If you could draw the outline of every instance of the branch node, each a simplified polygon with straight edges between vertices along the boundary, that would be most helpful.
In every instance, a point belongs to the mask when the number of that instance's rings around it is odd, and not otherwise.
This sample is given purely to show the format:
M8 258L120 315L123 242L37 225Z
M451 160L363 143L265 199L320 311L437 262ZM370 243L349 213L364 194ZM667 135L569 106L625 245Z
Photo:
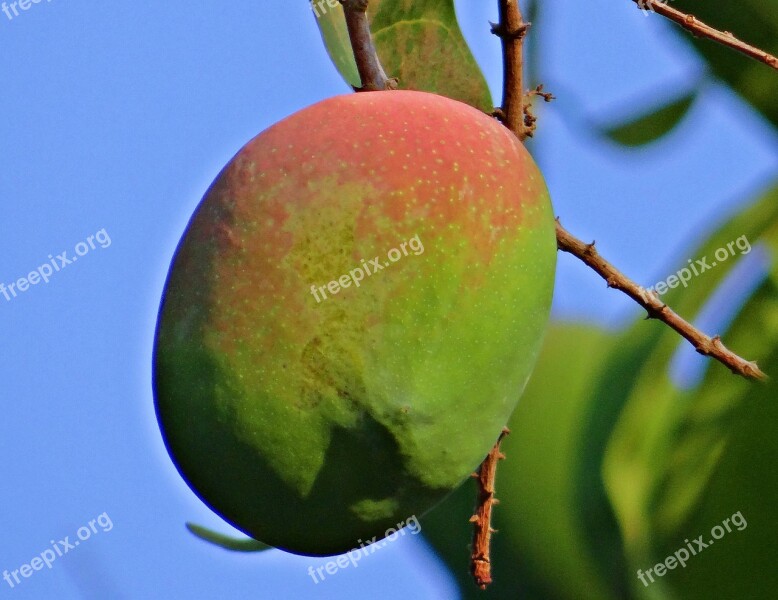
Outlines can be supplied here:
M526 93L526 97L531 98L536 96L542 98L549 103L556 99L556 98L552 93L544 92L544 84L539 84L534 90L530 90Z
M519 26L510 31L504 23L496 23L490 22L491 28L491 33L504 40L522 40L532 25L530 22L523 22Z

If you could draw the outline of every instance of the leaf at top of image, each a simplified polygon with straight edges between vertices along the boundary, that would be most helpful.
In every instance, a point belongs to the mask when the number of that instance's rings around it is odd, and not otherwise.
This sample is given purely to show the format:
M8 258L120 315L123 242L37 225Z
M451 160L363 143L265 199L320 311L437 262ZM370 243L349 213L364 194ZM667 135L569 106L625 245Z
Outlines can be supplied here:
M492 112L493 104L487 83L464 38L458 24L452 0L371 0L368 9L371 27L379 56L388 76L399 78L399 88L431 92L469 104L487 112ZM339 4L333 8L324 0L313 3L312 8L330 57L345 80L354 88L361 85L349 41L343 9Z

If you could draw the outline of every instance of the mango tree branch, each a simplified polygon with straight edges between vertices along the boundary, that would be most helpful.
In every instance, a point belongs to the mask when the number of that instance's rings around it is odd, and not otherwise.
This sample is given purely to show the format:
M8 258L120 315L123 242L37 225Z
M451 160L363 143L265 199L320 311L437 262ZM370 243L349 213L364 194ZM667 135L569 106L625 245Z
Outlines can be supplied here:
M534 128L529 128L525 122L525 98L523 80L523 56L524 38L531 24L524 21L519 5L517 0L499 0L499 24L492 23L492 33L500 37L503 51L503 96L501 108L496 111L495 116L522 141L531 136Z
M649 318L658 319L673 329L692 344L699 353L717 360L726 366L734 373L749 379L763 380L767 377L759 368L755 362L749 362L727 349L718 335L712 338L701 332L681 317L660 300L657 295L649 292L629 279L601 256L593 243L587 244L577 239L564 229L557 218L556 230L558 249L573 254L602 277L610 288L618 289L646 309Z
M491 526L491 517L493 506L499 503L495 496L495 482L497 465L498 461L505 458L500 449L503 438L511 432L505 427L496 443L487 457L473 476L478 482L478 501L475 512L470 520L474 525L474 530L471 557L471 572L478 586L484 591L492 581L490 548L491 536L495 531Z
M694 36L711 40L728 47L747 56L778 70L778 58L760 49L750 45L742 41L729 32L718 30L701 21L691 14L687 14L668 5L665 0L633 0L640 9L655 12L671 20L693 34Z
M388 78L380 62L371 34L367 12L369 0L339 0L344 9L349 36L362 85L362 88L355 88L356 92L371 91L382 91L397 88L397 83L395 79Z
M657 319L668 325L691 343L699 353L716 359L735 373L749 379L766 379L765 375L755 363L743 359L726 348L718 336L712 338L699 331L658 299L630 280L599 255L593 244L587 244L570 235L557 220L556 229L557 243L559 250L573 254L605 279L609 286L620 290L646 309L649 317ZM534 118L529 111L528 102L531 96L523 91L523 46L528 24L524 23L517 0L499 0L500 23L492 27L493 32L501 37L503 42L504 78L503 106L497 114L503 124L522 140L530 136L534 127ZM691 17L653 0L634 0L643 8L648 1L651 8L662 14L682 15L684 25L698 33L717 31ZM745 46L730 34L721 34L730 42L734 41ZM535 92L543 95L541 86Z

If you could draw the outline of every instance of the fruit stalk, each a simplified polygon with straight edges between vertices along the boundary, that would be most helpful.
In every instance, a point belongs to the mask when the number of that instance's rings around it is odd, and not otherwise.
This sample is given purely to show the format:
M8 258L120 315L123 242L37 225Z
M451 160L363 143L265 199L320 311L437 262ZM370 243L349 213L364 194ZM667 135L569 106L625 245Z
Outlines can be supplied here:
M362 85L362 88L355 88L356 92L371 91L383 91L397 88L397 80L388 78L381 64L371 35L367 12L369 0L340 0L344 10L348 31Z

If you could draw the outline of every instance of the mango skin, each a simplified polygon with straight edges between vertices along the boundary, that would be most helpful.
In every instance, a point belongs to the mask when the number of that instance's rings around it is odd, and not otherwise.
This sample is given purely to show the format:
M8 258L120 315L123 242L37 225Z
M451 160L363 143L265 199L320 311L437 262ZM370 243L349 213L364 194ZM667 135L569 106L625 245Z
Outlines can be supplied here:
M355 548L412 516L419 517L461 484L482 461L510 416L533 368L549 315L555 271L556 246L552 208L542 175L523 145L493 118L456 101L418 91L355 94L327 99L276 124L249 142L222 171L197 209L175 254L161 306L154 351L154 391L158 419L170 456L193 491L218 514L251 537L298 555L333 555ZM317 302L311 292L377 256L386 264L388 251L418 235L425 252L405 256L360 282Z

